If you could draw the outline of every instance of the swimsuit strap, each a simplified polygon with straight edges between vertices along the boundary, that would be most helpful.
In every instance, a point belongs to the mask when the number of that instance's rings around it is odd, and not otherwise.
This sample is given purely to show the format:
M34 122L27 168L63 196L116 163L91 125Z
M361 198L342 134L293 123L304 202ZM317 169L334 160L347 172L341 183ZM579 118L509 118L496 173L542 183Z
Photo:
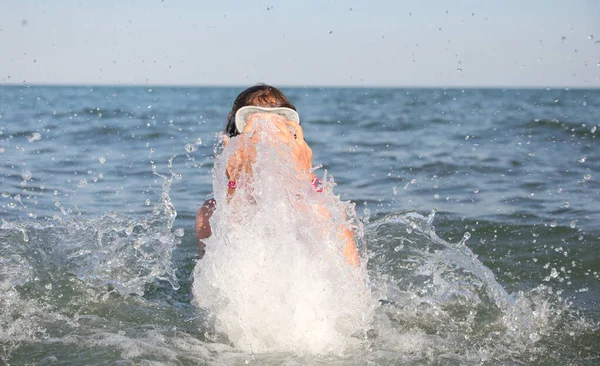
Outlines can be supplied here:
M312 184L315 188L318 193L322 193L323 191L323 182L322 178L315 177L312 182Z

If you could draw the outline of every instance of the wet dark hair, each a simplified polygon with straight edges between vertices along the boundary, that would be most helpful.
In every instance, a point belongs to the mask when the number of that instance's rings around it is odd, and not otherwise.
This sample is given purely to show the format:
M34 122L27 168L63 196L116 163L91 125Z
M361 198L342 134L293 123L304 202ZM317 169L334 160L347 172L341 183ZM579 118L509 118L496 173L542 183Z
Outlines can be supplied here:
M245 106L253 106L274 108L277 107L285 107L296 110L295 106L291 104L287 97L278 89L272 86L264 84L257 84L245 90L238 95L233 104L232 109L228 116L228 122L225 129L225 133L230 137L238 136L242 131L238 131L235 124L235 113L241 108Z

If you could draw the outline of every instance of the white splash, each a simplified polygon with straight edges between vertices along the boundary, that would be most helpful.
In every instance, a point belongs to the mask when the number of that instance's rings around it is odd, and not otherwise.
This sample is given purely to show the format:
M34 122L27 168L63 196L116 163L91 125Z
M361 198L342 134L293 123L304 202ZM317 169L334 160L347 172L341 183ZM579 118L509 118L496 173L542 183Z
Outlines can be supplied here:
M217 331L224 332L237 348L255 353L281 351L297 354L339 354L362 343L375 306L367 284L365 259L358 267L350 266L343 254L344 242L341 238L339 228L345 226L353 228L356 232L360 250L364 251L361 223L357 220L353 204L343 202L332 194L333 180L326 182L324 192L318 194L306 179L299 179L287 162L290 151L261 133L257 148L257 157L251 178L238 180L234 197L227 198L226 164L241 143L241 138L232 138L216 160L213 176L213 186L217 208L211 219L212 235L206 242L206 254L195 268L193 293L197 305L210 311L214 318Z

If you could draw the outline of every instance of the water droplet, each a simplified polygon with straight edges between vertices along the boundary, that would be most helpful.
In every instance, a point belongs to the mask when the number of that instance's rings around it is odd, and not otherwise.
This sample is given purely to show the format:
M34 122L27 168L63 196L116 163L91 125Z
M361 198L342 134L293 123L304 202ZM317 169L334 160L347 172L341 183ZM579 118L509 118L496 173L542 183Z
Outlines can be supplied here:
M558 221L554 220L550 223L551 228L552 226L553 228L557 226L557 222Z
M79 182L78 187L83 187L87 186L88 183L86 179L84 178L82 178Z
M150 199L146 199L145 204L147 206L149 206L151 204L151 200Z
M202 145L203 142L201 138L197 137L199 138L196 138L196 144L198 145Z
M597 128L598 127L594 126L591 128L591 132L594 133L596 132Z
M394 250L396 252L398 252L403 249L404 246L403 245L399 245L395 247Z
M187 153L191 153L195 151L196 149L196 147L194 145L190 144L186 144L185 147L185 149Z
M468 136L467 134L465 137L465 140L469 140L470 138L469 134Z
M586 160L587 156L584 156L577 161L580 163L584 163Z
M471 236L470 232L465 232L463 236L463 240L462 241L463 243L470 239L471 237Z
M591 174L585 174L583 177L584 180L587 181L591 180L592 178Z
M49 283L44 286L47 290L52 290L53 286L51 283Z
M570 203L569 202L565 202L563 205L564 208L569 208L570 207Z
M42 137L42 136L39 132L35 132L30 135L32 136L28 136L27 139L30 142L32 142L40 140Z
M152 105L148 105L148 107L146 108L151 109L152 107Z
M594 35L592 34L591 33L588 37L588 39L593 40L594 39Z
M578 221L575 220L571 221L570 226L572 229L576 228L576 224L577 222Z
M183 237L184 235L184 229L182 228L178 228L174 231L174 235L178 237Z
M440 195L436 193L435 195L434 193L434 197L435 199L439 199L440 197Z
M38 62L36 58L35 60L34 58L33 63L37 63Z
M550 277L553 278L557 278L558 276L558 272L554 266L551 270Z
M32 173L30 171L26 170L22 172L21 176L24 180L29 181L27 180L31 180L32 176Z
M104 156L100 156L99 158L99 162L102 164L103 164L107 161L106 160Z
M398 191L397 192L397 187L395 184L392 189L393 193L393 195L397 195Z
M427 223L430 225L432 225L435 218L436 212L437 214L437 209L435 208L433 209L432 209L427 218Z
M473 193L478 194L480 192L479 189L475 189L473 192Z

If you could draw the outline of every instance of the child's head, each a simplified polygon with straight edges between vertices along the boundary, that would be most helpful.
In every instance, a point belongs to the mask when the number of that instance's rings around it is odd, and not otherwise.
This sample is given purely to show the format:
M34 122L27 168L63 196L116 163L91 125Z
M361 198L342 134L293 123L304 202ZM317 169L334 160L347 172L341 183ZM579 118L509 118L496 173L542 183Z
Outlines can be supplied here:
M228 121L225 132L229 137L237 136L241 131L236 130L235 117L237 110L245 106L253 106L273 108L276 107L285 107L296 110L295 106L293 106L285 95L278 89L272 86L263 84L259 84L248 88L239 94L233 104L232 109L228 116Z

